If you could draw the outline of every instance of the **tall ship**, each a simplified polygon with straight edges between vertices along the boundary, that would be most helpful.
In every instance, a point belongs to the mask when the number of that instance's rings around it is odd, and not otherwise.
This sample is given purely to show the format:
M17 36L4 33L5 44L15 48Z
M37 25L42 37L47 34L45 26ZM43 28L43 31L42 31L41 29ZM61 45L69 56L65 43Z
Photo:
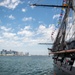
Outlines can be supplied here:
M60 22L58 31L55 41L54 39L54 43L52 44L52 48L48 48L49 52L49 56L51 54L53 54L53 57L52 57L54 64L53 63L54 67L54 75L61 75L59 74L64 75L75 75L75 0L63 0L63 1L62 5L49 5L35 4L30 4L33 6L39 6L48 7L52 7L61 8L61 11L59 21ZM72 15L73 15L73 17L69 17ZM52 43L47 43L47 44L51 44ZM52 36L54 33L53 31ZM71 23L68 22L71 21ZM64 15L63 13L64 10ZM72 18L71 20L69 19Z

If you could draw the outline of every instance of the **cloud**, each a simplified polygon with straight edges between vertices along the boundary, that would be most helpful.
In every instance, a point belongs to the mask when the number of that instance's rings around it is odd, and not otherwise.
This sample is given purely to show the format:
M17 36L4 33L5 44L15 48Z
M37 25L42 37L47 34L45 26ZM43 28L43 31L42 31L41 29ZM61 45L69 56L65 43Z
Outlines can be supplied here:
M2 39L0 39L0 43L3 43L5 41Z
M1 26L0 29L4 31L6 31L6 32L11 30L11 28L6 28L5 26Z
M42 25L40 25L37 31L37 35L42 35L42 39L46 41L47 43L48 41L52 42L51 36L52 32L56 29L55 28L54 24L50 24L48 28L46 26ZM56 35L53 35L54 40L56 37ZM57 29L56 32L57 34Z
M24 8L22 8L22 12L26 12L26 9Z
M52 42L51 39L51 38L52 29L55 28L51 26L50 29L49 31L49 29L50 28L46 28L46 26L42 25L40 25L36 30L36 31L32 29L32 31L29 29L32 27L28 26L30 27L25 27L25 28L20 30L18 33L18 35L21 35L22 36L21 41L22 42L27 43L29 45L34 45L40 42ZM51 30L51 32L48 32L50 31ZM46 30L46 31L45 32L45 30ZM24 35L24 36L23 37L23 35ZM41 35L41 36L40 37L40 35Z
M33 33L27 30L23 30L19 32L18 33L18 34L27 36L28 37L33 35Z
M8 28L4 26L0 26L0 32L1 36L0 34L0 39L5 38L7 38L12 39L12 38L16 40L17 38L18 40L18 36L16 36L16 33L14 33L12 28Z
M25 26L25 28L24 29L28 30L32 28L29 26Z
M17 7L19 3L20 5L21 1L19 0L4 0L0 2L0 6L3 6L10 9L15 9L16 7L16 5Z
M31 17L25 17L21 20L24 21L29 21L36 20Z
M45 29L46 27L44 25L40 25L39 27L39 31L40 29L41 31Z
M37 45L35 44L42 42L40 43L52 42L51 35L52 32L55 28L54 24L50 24L47 28L45 25L42 24L41 23L37 29L36 28L34 29L30 26L26 26L23 28L22 28L16 32L14 32L12 28L8 28L4 26L1 27L1 32L0 30L1 35L0 36L1 37L0 40L1 47L3 44L3 46L8 47L12 47L10 48L17 47L24 47L25 45L28 46L32 46ZM57 35L52 36L55 38L56 36ZM56 32L57 34L57 31Z
M3 33L3 37L8 38L13 38L16 34L15 33L5 32Z
M14 20L16 18L12 15L11 15L7 18Z
M59 18L60 14L57 14L52 17L54 18L52 19Z
M33 36L34 33L31 31L30 30L30 26L25 26L25 28L20 30L17 34L27 37Z

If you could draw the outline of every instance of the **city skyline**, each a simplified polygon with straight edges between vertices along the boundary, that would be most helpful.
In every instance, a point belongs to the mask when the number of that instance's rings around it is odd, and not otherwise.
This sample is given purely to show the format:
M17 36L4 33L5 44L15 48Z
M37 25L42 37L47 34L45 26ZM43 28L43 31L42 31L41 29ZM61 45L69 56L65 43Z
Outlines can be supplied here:
M29 52L24 52L26 53L16 51L14 50L10 50L2 49L0 52L0 56L29 56Z

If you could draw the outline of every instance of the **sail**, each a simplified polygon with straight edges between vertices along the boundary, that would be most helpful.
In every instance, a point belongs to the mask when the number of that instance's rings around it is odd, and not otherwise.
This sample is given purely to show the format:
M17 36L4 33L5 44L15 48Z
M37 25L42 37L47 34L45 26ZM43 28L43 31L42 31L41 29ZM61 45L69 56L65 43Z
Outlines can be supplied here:
M73 32L73 40L75 40L75 0L73 0L73 10L74 8L73 15L73 30L72 28Z
M67 0L66 3L68 6L69 7L65 8L65 14L59 29L56 39L53 46L53 52L60 50L63 50L65 45L65 40L66 30L67 24L67 20L70 10L71 5L71 1L69 1Z
M75 0L73 0L73 8L75 11Z

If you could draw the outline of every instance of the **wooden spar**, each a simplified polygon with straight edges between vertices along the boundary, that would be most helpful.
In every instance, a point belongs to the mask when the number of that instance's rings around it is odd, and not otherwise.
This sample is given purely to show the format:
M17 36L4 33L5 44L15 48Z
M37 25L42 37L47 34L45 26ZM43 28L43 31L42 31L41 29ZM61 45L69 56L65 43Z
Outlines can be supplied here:
M67 4L61 5L49 5L37 4L30 4L30 6L38 6L49 7L53 7L64 8L68 8L68 5ZM72 6L69 7L72 8Z
M65 50L54 52L48 53L51 54L57 54L66 53L70 53L75 52L75 49L70 49L72 50Z
M53 43L38 43L41 45L53 45Z

